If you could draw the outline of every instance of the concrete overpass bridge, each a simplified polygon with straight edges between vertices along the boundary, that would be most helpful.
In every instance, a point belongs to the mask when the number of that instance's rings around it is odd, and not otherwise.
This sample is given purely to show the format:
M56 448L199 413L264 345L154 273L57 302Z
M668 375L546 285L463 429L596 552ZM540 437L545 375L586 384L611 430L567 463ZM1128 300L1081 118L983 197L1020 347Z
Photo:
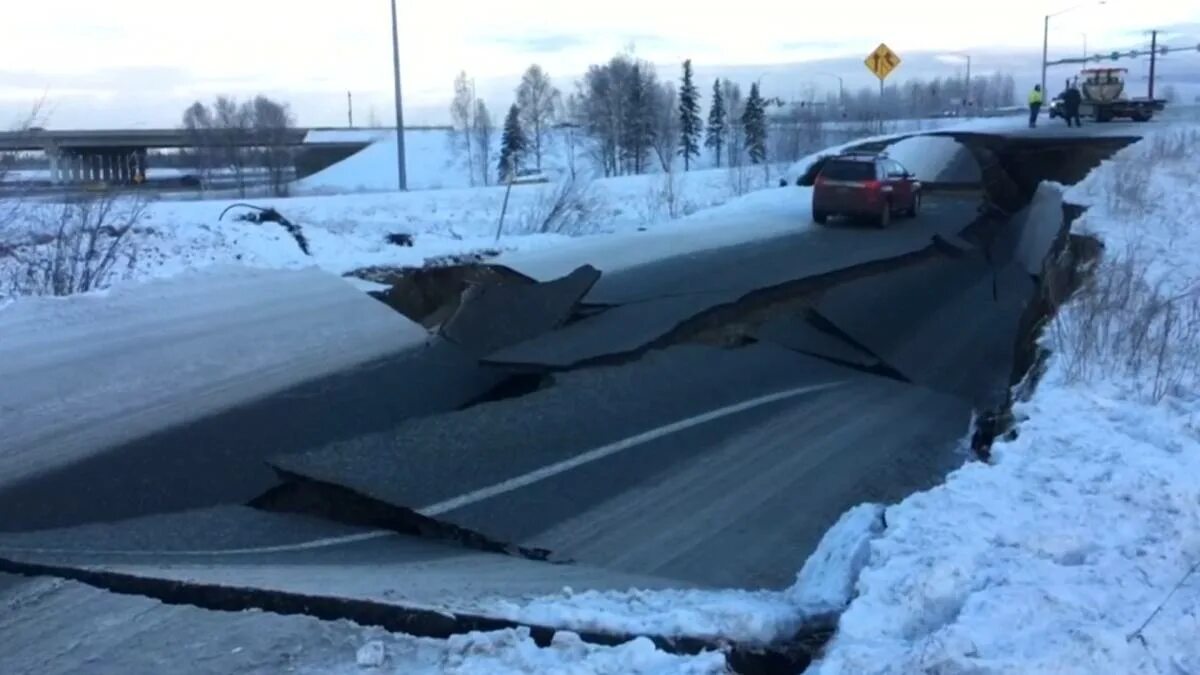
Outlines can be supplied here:
M0 132L0 152L44 152L48 161L51 183L55 185L92 182L138 183L146 179L148 149L175 149L195 147L195 137L182 129L51 130L35 128L16 132ZM283 145L293 147L315 145L305 142L313 128L293 128L263 132L248 130L231 139L234 145L242 147L263 147ZM357 151L370 142L369 130L365 130L362 139L319 144L325 151L334 151L342 157ZM230 141L222 139L223 145Z

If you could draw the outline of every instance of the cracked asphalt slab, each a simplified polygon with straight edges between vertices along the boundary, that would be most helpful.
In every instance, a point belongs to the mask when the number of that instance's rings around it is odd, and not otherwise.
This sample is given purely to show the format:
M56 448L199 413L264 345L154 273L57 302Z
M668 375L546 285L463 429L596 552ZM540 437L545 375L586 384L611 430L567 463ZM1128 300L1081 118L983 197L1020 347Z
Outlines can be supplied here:
M718 291L654 298L613 307L568 325L560 330L544 333L534 338L497 351L484 357L484 363L506 366L538 367L561 369L604 358L634 353L665 337L684 322L715 307L735 302L743 294L739 291Z
M484 355L551 331L566 321L579 301L602 275L592 266L584 266L561 278L537 284L498 284L468 287L457 310L441 327L439 332L445 337L475 354Z
M0 614L0 671L8 675L119 675L180 672L185 663L187 673L197 675L224 675L290 671L298 667L316 672L335 669L353 662L353 655L364 639L364 628L349 622L324 622L311 617L278 615L259 612L218 612L182 605L171 605L147 598L107 592L79 583L49 578L29 578L0 574L0 605L7 609Z
M412 421L397 430L275 460L286 472L328 483L510 543L549 549L554 558L703 585L746 587L786 587L824 532L843 510L864 500L897 498L940 476L962 458L956 444L967 432L971 407L961 399L852 370L772 345L762 344L729 350L687 345L654 352L631 364L567 373L552 388L521 397ZM878 467L864 478L859 466Z
M621 305L649 299L700 293L745 293L880 260L897 257L927 248L934 234L958 234L977 217L982 201L981 195L961 194L928 194L924 199L921 212L916 219L896 219L891 227L882 230L869 224L837 219L822 227L809 222L797 222L797 231L789 235L680 256L602 276L585 297L585 302L606 305ZM792 186L773 189L795 191L798 200L809 194Z
M794 582L795 576L826 530L846 509L866 501L893 501L932 484L964 459L958 444L969 428L970 408L960 399L890 380L848 371L839 386L788 399L707 426L655 439L637 448L440 515L485 532L501 533L524 545L549 549L559 558L601 567L719 587L783 588Z
M404 607L456 613L479 613L495 598L556 593L565 586L598 590L614 590L691 587L688 583L582 565L560 565L513 556L467 549L452 542L432 540L393 532L346 526L294 515L264 513L241 507L222 507L191 512L147 517L106 524L33 533L0 534L0 564L33 571L48 567L126 576L144 580L164 594L174 583L368 601Z
M881 363L879 358L867 351L862 349L849 340L820 328L806 314L794 313L779 315L767 320L754 331L755 338L761 341L767 341L792 350L867 369L877 368Z
M409 417L451 410L485 394L508 375L503 370L482 368L471 354L448 342L436 341L393 357L300 385L290 390L119 446L102 454L20 483L0 487L0 531L44 529L229 503L246 503L278 482L265 459L287 452L299 451L393 427Z
M828 290L816 307L817 313L911 381L962 397L981 409L991 409L1004 402L1009 387L1020 320L1036 288L1031 278L1014 263L996 269L977 254L961 259L935 258L883 275L858 279Z
M845 372L831 364L768 345L729 350L695 345L684 345L649 353L629 364L585 369L556 375L554 386L517 398L486 403L448 414L414 419L396 428L273 459L274 466L302 477L343 486L386 503L424 511L439 503L650 430L792 388L837 384Z

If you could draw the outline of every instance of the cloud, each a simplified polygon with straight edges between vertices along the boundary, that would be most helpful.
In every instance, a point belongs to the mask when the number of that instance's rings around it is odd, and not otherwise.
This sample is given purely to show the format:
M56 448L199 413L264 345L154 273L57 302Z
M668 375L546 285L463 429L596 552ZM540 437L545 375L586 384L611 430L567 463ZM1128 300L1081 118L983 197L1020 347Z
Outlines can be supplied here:
M842 41L826 40L798 40L796 41L786 41L778 44L779 49L787 51L806 51L810 50L819 51L845 51L848 47L847 43Z
M490 42L506 47L527 52L542 54L556 53L588 44L590 40L578 35L562 33L563 34L546 34L540 35L503 37L499 36L490 38Z

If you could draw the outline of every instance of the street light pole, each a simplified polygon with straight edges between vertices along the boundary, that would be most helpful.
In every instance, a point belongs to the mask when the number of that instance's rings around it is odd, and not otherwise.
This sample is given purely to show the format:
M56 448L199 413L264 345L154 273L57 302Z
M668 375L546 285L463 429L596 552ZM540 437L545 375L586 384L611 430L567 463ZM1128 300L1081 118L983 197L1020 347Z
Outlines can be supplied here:
M966 73L965 103L969 117L972 113L971 106L971 90L972 86L971 73L971 58L970 54L963 54L967 60Z
M398 190L407 191L407 184L404 129L400 69L398 29L398 20L396 6L396 0L391 0L391 12L393 47L394 75L394 90L396 122L398 176Z
M1048 36L1050 20L1051 18L1092 4L1101 5L1107 4L1107 0L1097 0L1094 2L1089 2L1067 8L1054 13L1045 15L1044 20L1043 45L1043 53L1041 75L1041 91L1046 92L1046 84L1048 53Z
M843 77L834 73L818 72L813 75L819 76L832 77L837 79L839 83L839 97L838 95L839 106L844 107L845 103L844 90L844 82Z
M1044 20L1043 51L1041 74L1041 91L1045 93L1046 87L1047 68L1048 54L1048 32L1051 15L1045 15Z

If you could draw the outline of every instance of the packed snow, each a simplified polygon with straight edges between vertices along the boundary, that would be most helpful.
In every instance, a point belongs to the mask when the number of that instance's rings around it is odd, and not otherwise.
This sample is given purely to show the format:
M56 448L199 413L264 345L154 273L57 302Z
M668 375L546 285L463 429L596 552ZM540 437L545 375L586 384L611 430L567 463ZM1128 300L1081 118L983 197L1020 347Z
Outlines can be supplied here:
M691 655L673 655L658 649L645 637L611 647L586 644L576 633L556 632L548 646L540 649L526 629L474 632L439 640L392 633L346 621L323 621L305 615L284 615L254 610L237 612L212 611L185 604L165 604L143 596L111 593L75 582L44 577L28 578L0 575L0 671L7 675L41 675L48 672L105 675L184 672L229 675L258 675L284 673L307 675L526 675L541 673L592 675L715 675L727 673L724 655L712 651Z
M1165 127L1119 153L1066 193L1066 200L1090 207L1072 229L1101 239L1106 249L1093 278L1062 310L1040 339L1051 354L1037 389L1016 405L1017 436L997 443L989 463L972 463L950 475L944 484L886 509L887 530L870 545L870 558L857 583L857 596L845 613L816 673L1200 673L1200 598L1196 573L1200 557L1200 383L1196 373L1200 348L1200 185L1200 128Z
M498 599L484 613L519 622L560 627L572 630L726 640L741 644L767 644L792 637L805 624L838 613L849 603L855 578L866 561L868 543L883 530L882 506L867 504L848 510L826 533L789 588L780 591L718 590L667 590L615 592L586 591L577 593L568 588L558 595L520 599Z
M444 641L396 635L378 638L365 643L358 651L354 662L341 665L302 666L292 671L307 675L362 675L367 672L382 675L527 675L533 673L551 673L567 675L723 675L728 672L724 655L718 652L704 652L697 655L673 655L658 649L649 639L640 638L612 647L588 644L573 632L556 632L548 648L540 648L530 636L528 629L518 628L494 632L454 635Z
M218 267L162 280L69 297L29 298L0 307L0 383L0 484L16 482L116 444L421 344L427 331L337 277L313 268L294 270L255 270L243 267Z

